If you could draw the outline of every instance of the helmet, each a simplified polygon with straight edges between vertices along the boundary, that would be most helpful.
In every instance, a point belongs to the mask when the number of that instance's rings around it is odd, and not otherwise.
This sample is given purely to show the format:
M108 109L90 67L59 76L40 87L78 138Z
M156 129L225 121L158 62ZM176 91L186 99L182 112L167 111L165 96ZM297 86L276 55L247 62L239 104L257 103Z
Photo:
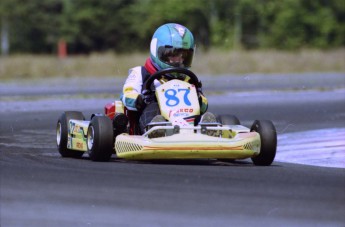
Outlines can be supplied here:
M179 24L173 23L169 23L161 26L156 30L152 38L150 48L150 55L152 62L156 68L160 70L173 67L177 67L190 68L192 63L195 48L193 35L187 28Z

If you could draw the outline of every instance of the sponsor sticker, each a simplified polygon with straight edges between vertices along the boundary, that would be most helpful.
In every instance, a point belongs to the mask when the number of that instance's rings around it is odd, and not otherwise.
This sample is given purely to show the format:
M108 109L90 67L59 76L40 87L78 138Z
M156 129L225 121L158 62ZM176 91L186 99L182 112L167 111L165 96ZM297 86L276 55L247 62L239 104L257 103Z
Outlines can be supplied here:
M77 148L79 149L83 149L83 143L81 142L77 142L76 145Z
M180 25L176 24L175 27L175 28L181 37L183 37L186 31L185 27L184 27Z

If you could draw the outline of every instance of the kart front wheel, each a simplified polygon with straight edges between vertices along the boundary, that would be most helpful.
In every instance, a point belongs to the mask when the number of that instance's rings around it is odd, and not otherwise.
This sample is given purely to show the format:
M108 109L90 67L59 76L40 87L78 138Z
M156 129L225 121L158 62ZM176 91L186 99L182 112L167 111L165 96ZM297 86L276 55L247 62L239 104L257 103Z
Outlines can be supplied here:
M253 124L250 131L254 131L259 133L261 141L261 146L260 153L258 156L254 157L251 158L254 164L254 165L263 166L267 166L271 165L274 159L276 154L277 142L277 135L276 130L272 122L268 120L256 120Z
M73 157L77 158L82 156L84 152L72 150L67 148L68 136L68 128L69 122L71 119L80 120L85 120L85 119L84 115L80 112L76 111L67 111L62 114L58 120L56 130L56 139L58 150L62 157Z
M112 121L106 116L96 116L92 118L89 126L87 134L87 142L88 152L89 156L92 161L109 161L114 150L114 137Z

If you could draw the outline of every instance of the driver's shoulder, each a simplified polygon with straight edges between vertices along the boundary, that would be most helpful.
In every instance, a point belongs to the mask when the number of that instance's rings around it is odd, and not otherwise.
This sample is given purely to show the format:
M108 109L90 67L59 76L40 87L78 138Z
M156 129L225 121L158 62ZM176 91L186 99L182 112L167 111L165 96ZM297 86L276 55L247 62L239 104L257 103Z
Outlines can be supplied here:
M148 71L144 66L137 66L130 69L129 68L128 76L129 74L128 78L132 78L134 80L139 80L143 82L145 82L151 75Z
M151 75L147 69L143 66L139 69L141 70L142 80L145 81L151 76Z
M128 75L135 74L140 75L141 74L142 66L136 66L134 67L129 69L128 71Z

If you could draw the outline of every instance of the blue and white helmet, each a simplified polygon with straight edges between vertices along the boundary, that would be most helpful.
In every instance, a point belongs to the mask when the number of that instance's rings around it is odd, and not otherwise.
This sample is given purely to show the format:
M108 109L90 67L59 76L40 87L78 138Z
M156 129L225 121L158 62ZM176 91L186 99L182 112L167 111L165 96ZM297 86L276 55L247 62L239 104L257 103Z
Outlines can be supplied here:
M183 26L179 24L173 23L169 23L161 26L156 30L152 38L150 48L150 56L153 64L160 70L175 67L190 68L193 60L195 46L194 42L194 38L190 30ZM174 58L178 58L181 60L171 60Z

